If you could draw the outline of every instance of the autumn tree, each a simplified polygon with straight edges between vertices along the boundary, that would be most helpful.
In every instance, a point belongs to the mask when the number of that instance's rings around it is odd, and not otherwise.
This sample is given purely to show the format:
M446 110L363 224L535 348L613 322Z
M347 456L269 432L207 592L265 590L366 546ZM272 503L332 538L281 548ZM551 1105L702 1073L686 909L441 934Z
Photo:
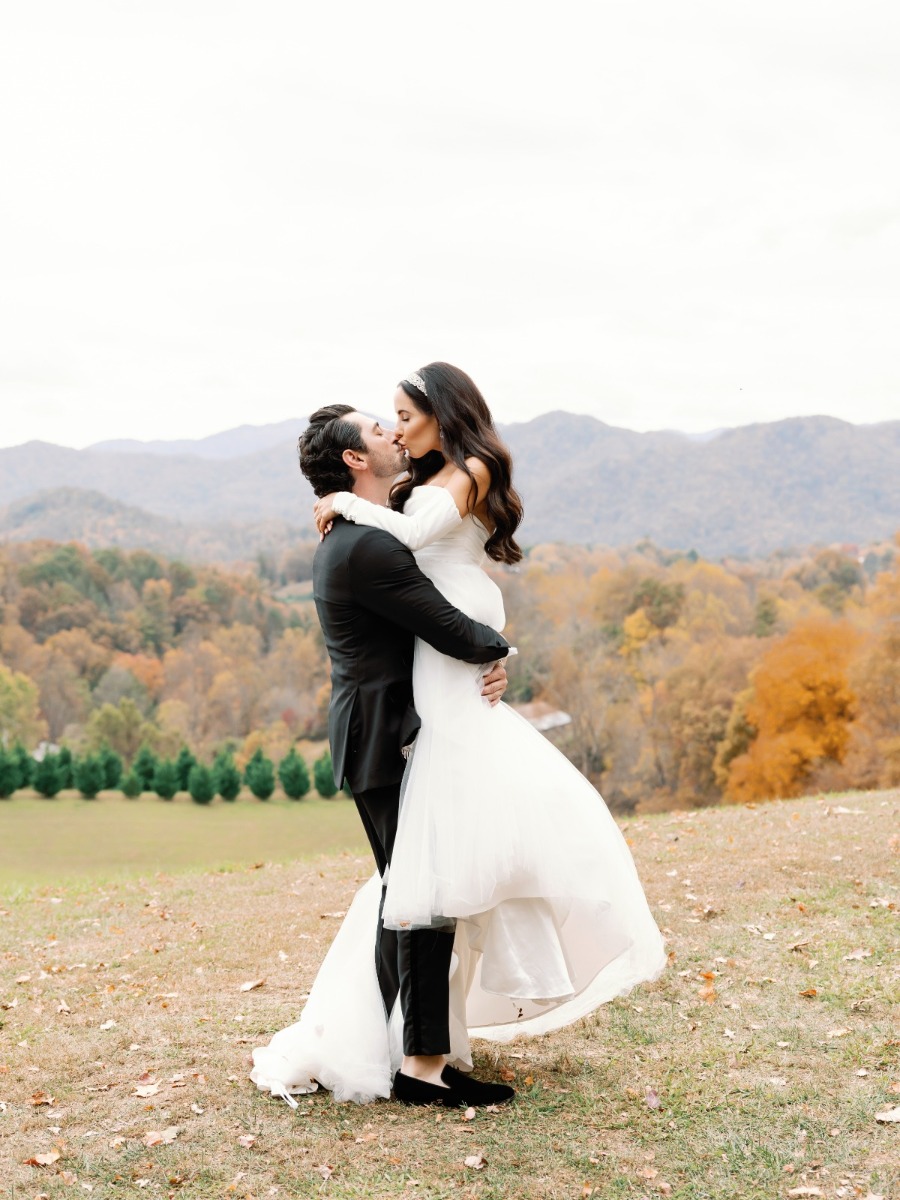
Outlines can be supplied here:
M134 700L126 697L117 705L106 703L92 713L85 728L85 743L91 750L98 750L105 744L126 761L131 761L143 746L155 741L159 733L152 724L146 720Z
M809 620L796 626L770 648L752 674L752 693L745 706L746 722L757 732L747 751L731 760L727 780L727 796L734 801L801 795L815 769L827 762L842 764L850 742L852 724L857 712L857 698L848 679L849 666L859 643L859 636L846 621Z
M9 746L18 740L32 747L46 736L46 725L40 713L38 702L38 690L33 681L22 673L13 671L0 663L0 742Z

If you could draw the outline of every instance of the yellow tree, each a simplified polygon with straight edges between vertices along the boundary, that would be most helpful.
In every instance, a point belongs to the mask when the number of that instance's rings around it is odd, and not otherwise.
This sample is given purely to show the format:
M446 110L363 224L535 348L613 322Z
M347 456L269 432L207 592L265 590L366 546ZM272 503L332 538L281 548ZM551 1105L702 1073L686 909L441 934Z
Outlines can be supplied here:
M39 741L46 736L47 728L39 710L37 687L25 674L12 671L0 663L0 745L9 747L19 740L28 748L34 748Z
M727 772L727 797L735 801L800 795L808 785L815 769L827 763L842 763L847 753L858 700L849 680L849 669L859 644L859 634L844 620L811 619L798 624L769 648L751 677L752 692L744 707L747 724L757 732L746 752L733 758Z

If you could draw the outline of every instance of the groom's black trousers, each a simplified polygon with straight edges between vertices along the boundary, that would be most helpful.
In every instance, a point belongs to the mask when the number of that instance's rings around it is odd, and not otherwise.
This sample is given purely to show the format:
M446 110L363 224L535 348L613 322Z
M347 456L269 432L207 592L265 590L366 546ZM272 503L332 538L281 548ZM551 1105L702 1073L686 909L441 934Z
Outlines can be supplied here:
M449 975L454 933L445 929L425 929L409 931L385 929L381 919L385 896L383 886L375 948L376 972L388 1017L399 994L404 1017L403 1050L406 1055L436 1055L449 1053ZM399 810L400 782L388 786L359 792L354 797L381 875L391 862Z

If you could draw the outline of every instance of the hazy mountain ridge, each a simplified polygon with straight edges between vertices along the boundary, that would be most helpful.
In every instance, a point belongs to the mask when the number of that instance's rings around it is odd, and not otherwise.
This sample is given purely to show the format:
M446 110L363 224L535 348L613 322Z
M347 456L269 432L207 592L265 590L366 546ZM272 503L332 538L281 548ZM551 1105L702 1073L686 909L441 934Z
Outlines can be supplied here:
M557 412L502 429L514 457L516 482L526 505L522 542L564 541L625 546L648 536L659 545L695 549L704 555L763 554L779 548L839 541L865 543L891 536L900 526L900 421L861 427L829 417L804 417L725 430L703 441L670 431L641 433L608 425L591 417ZM149 514L196 528L231 522L238 526L275 520L309 531L312 495L296 464L296 435L303 421L270 427L247 426L205 439L203 453L163 453L162 444L144 453L93 448L78 452L39 441L0 451L0 504L10 504L34 493L62 487L98 492ZM0 536L22 537L22 514L0 516ZM279 441L259 449L268 428ZM49 506L43 518L48 537L54 524ZM245 445L257 447L249 453L224 457Z
M65 487L45 491L16 501L0 510L0 539L15 541L47 540L80 542L90 548L117 547L124 549L145 549L195 562L216 562L255 561L260 554L275 554L313 538L313 530L299 528L277 518L252 522L184 523L125 504L96 491Z
M95 443L87 447L89 451L107 453L151 454L167 456L184 455L217 460L236 458L276 445L289 439L295 441L306 425L306 421L301 419L289 419L281 422L265 425L244 425L198 439L154 440L146 442L135 439L112 440Z

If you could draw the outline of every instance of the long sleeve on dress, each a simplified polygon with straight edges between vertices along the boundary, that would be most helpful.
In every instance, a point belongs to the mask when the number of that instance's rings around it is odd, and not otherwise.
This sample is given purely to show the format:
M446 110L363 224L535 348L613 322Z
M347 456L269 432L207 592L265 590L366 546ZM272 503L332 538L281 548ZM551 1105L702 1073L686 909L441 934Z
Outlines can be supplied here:
M334 511L354 523L377 528L389 533L413 551L434 542L459 525L462 519L455 502L447 489L439 486L431 486L420 489L431 496L428 504L419 504L415 514L409 515L392 510L359 497L349 492L337 492L333 502Z

